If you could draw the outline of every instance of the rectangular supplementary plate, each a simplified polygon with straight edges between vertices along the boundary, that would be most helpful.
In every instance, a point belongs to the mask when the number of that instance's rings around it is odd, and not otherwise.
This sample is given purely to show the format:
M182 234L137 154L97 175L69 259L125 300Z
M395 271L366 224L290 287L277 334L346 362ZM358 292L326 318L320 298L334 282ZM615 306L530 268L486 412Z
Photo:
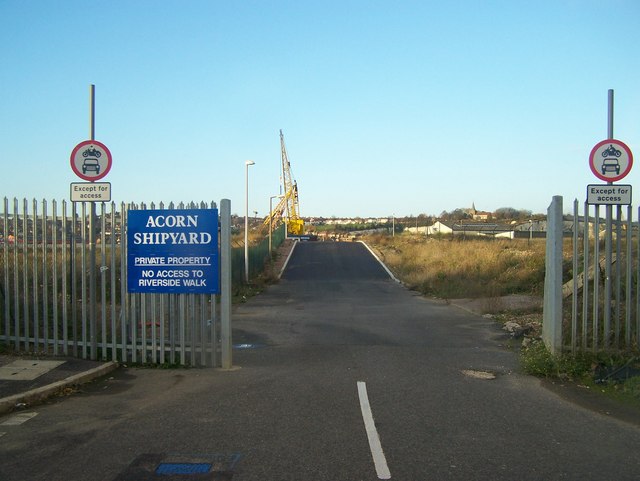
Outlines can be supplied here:
M602 185L587 185L587 204L594 205L631 205L632 201L632 185L612 184L606 184Z

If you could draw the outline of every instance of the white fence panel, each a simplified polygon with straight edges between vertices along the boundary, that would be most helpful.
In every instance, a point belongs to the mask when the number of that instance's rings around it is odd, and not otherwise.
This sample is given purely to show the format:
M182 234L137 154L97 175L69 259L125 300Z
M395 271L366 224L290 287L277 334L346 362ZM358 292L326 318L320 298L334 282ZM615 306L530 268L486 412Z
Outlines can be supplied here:
M0 227L0 339L17 351L126 362L202 366L219 366L219 296L187 294L128 294L126 286L126 219L129 210L146 207L129 204L101 203L94 219L95 236L92 243L88 237L93 209L84 204L61 202L34 201L30 204L27 200L11 202L5 197ZM176 208L215 208L215 203L180 205ZM95 294L92 289L90 275L92 258L95 262Z

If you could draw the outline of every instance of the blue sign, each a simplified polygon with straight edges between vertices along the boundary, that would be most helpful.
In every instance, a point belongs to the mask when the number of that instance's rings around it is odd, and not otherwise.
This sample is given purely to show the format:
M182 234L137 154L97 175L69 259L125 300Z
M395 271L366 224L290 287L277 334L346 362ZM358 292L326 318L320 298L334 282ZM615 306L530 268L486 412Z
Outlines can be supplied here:
M128 263L127 274L128 293L174 293L219 294L218 209L154 210L129 210L127 224Z

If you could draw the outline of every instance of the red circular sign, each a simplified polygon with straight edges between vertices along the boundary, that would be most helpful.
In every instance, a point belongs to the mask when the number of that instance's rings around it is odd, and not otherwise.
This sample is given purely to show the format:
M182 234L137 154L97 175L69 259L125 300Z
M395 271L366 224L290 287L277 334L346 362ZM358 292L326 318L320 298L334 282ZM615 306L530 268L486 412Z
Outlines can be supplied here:
M591 151L589 158L589 164L592 171L596 177L608 182L615 182L625 177L631 170L633 163L633 156L631 151L627 145L619 140L611 139L606 139L595 145Z
M87 140L80 143L73 149L70 159L71 167L78 177L92 182L101 179L107 175L111 168L112 162L112 157L108 148L100 142L93 140Z

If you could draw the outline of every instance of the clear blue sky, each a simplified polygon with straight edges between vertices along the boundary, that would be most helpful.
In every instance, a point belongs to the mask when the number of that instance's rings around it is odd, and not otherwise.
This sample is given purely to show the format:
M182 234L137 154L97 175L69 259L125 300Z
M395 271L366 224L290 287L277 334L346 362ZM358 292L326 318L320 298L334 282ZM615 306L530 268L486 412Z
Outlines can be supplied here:
M640 6L638 0L444 1L316 1L142 0L74 1L0 0L0 197L69 200L69 183L79 181L71 169L69 157L74 145L88 138L89 85L96 84L96 139L110 147L114 164L108 176L115 202L232 200L232 213L244 213L245 160L251 159L249 211L267 214L270 196L279 193L280 169L279 129L283 130L304 216L376 216L432 214L472 205L489 212L504 206L544 213L553 195L564 195L566 212L575 197L583 202L588 183L602 183L590 171L587 158L592 147L607 136L607 90L615 90L615 135L637 154L636 166L622 182L637 186L640 175Z

